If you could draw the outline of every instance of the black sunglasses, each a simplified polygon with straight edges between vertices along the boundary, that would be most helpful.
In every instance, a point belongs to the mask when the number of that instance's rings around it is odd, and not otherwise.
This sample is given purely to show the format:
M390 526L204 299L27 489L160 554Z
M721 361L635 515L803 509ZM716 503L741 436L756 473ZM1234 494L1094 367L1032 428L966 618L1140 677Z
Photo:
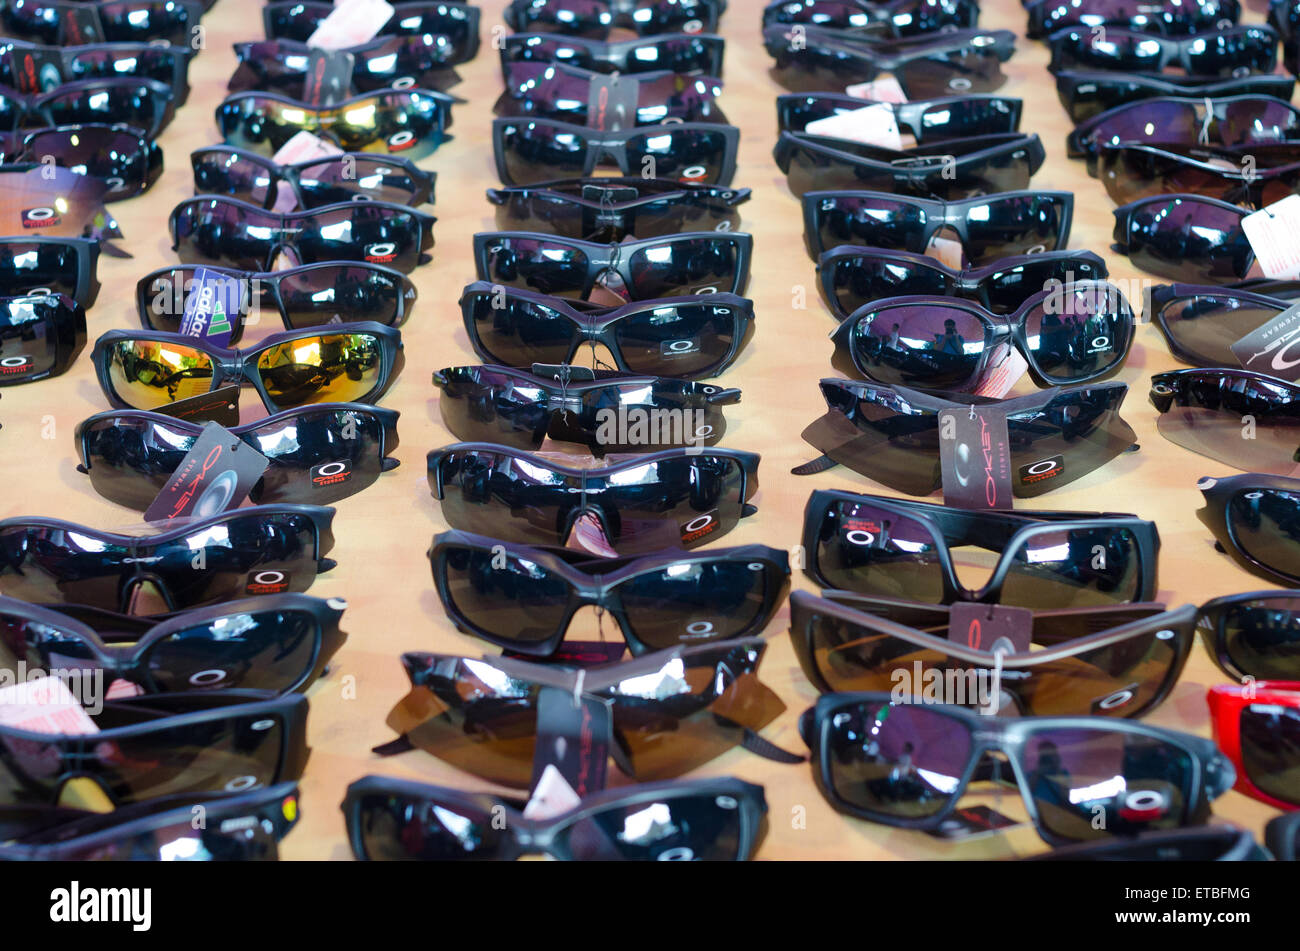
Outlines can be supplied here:
M680 379L694 379L718 375L733 362L753 335L753 302L728 293L654 299L611 308L580 305L526 290L508 290L501 294L490 281L478 281L466 287L460 302L467 335L476 353L487 362L518 368L571 363L582 347L601 343L609 350L619 371Z
M186 46L157 45L153 43L98 43L70 47L42 46L18 40L0 40L0 82L23 92L48 91L65 82L122 77L148 78L170 87L177 106L184 104L189 94L188 71L194 52Z
M930 671L951 679L954 689L946 701L990 715L1085 716L1137 719L1146 715L1168 699L1192 650L1197 612L1191 604L1167 612L1158 604L1092 608L1086 613L1069 609L1034 612L1028 633L1033 649L1015 650L998 642L969 644L962 627L975 622L954 621L947 607L934 607L924 624L890 617L892 604L833 590L822 597L798 590L790 598L790 637L803 672L820 692L851 691L889 692L896 686L919 702ZM894 675L899 669L914 675L907 684ZM948 637L954 625L961 639Z
M1300 480L1273 475L1249 473L1225 478L1204 478L1197 482L1206 504L1196 515L1216 539L1216 549L1230 556L1241 568L1277 584L1296 585L1300 580Z
M1015 783L1038 834L1051 845L1128 836L1144 831L1204 824L1210 817L1210 802L1232 788L1236 770L1211 740L1125 719L1098 720L1088 716L1007 718L986 716L947 704L892 702L889 692L823 695L800 719L800 731L813 754L813 776L819 790L836 811L877 823L914 830L937 830L954 811L972 782ZM1104 825L1093 821L1100 814L1107 816Z
M702 383L652 376L625 375L617 371L594 374L595 379L584 379L566 364L552 377L501 366L463 366L434 371L433 384L440 388L439 407L443 423L457 440L494 443L536 452L546 439L582 444L595 458L611 453L640 453L687 446L716 446L727 429L722 407L740 402L741 391Z
M1142 198L1171 193L1190 193L1260 209L1300 190L1300 140L1261 146L1243 146L1236 149L1198 149L1175 145L1164 148L1132 143L1101 146L1096 159L1096 174L1113 200L1120 206Z
M15 297L0 297L0 387L32 382L60 375L69 368L86 343L87 328L85 311L78 303L60 293Z
M102 390L112 407L151 410L233 385L252 385L269 413L317 402L375 403L400 371L401 334L397 329L370 322L280 332L267 337L256 347L242 350L219 348L198 337L159 331L111 330L97 338L91 357Z
M1090 71L1060 70L1054 75L1058 96L1073 123L1080 124L1104 112L1123 104L1144 99L1167 97L1219 98L1237 95L1258 95L1289 101L1294 93L1295 79L1289 76L1255 74L1223 80L1205 77Z
M502 182L508 185L537 184L555 179L591 175L599 166L616 165L623 175L679 180L684 182L729 185L735 171L740 132L735 126L706 123L679 123L651 128L632 128L617 132L606 132L549 119L501 117L494 120L492 130L496 170Z
M1088 475L1124 453L1137 449L1135 432L1118 414L1128 389L1125 383L1115 382L1047 391L1007 400L916 390L836 379L822 379L821 392L832 414L842 414L859 436L848 441L820 439L815 422L803 437L826 455L792 470L796 474L813 474L841 464L885 486L910 495L925 496L941 488L940 413L975 406L996 406L1007 421L1011 492L1017 498L1034 498Z
M447 63L452 65L471 60L476 56L479 45L480 8L471 4L444 0L411 0L395 3L392 17L378 30L380 36L432 34L446 38L452 45L452 54ZM264 5L262 12L266 38L306 42L335 7L332 3L314 0L278 0Z
M552 33L518 33L501 38L499 49L504 78L510 64L526 62L563 63L599 73L634 74L666 70L682 75L691 74L722 76L725 42L722 37L709 34L676 34L652 36L619 42L610 42Z
M1223 367L1188 369L1156 374L1151 377L1150 401L1157 411L1157 429L1164 438L1188 450L1243 471L1281 475L1293 474L1300 460L1300 385L1256 371Z
M909 100L920 100L955 94L995 92L1007 80L999 65L1009 59L1014 50L1015 34L1006 30L960 30L891 41L878 40L867 34L812 25L774 24L763 28L763 44L774 61L773 76L783 87L796 92L844 91L849 86L876 79L881 72L892 72Z
M0 144L0 162L11 164L53 161L56 166L69 169L102 185L104 202L123 200L147 191L163 172L163 154L160 147L133 128L100 124L78 124L13 133L9 143Z
M200 39L200 21L205 7L197 0L94 0L90 2L65 2L61 0L7 0L0 8L0 28L6 36L53 46L66 46L116 42L142 43L152 41L163 41L174 46L189 47Z
M366 489L400 462L389 454L398 446L397 411L356 403L326 403L290 409L227 431L269 459L269 466L248 493L253 504L273 503L330 504ZM148 509L202 434L204 426L158 413L135 410L113 410L93 415L78 424L74 436L80 462L76 469L89 475L92 487L105 499L143 512Z
M908 37L976 27L980 8L976 0L883 0L877 3L870 0L776 0L764 7L762 21L765 27L774 24L806 24L842 30L880 30L882 35L893 37Z
M901 103L879 103L846 94L832 93L788 93L777 96L778 132L804 132L809 123L874 105L883 105L890 110L900 130L910 133L919 144L1018 131L1023 107L1023 100L991 95L946 96L941 98Z
M351 57L352 68L349 83L343 87L343 96L398 89L421 89L443 91L460 82L460 77L450 65L456 54L449 38L436 34L380 36L366 43L336 51L338 55ZM309 78L313 49L304 42L281 39L235 43L234 50L239 64L226 86L229 92L258 91L277 93L297 97L303 93Z
M950 202L867 191L810 191L802 197L806 244L813 259L835 247L847 244L924 253L934 237L947 229L956 235L962 246L963 259L970 265L984 265L1010 256L1056 250L1068 244L1074 201L1073 192L1027 191L981 196Z
M767 806L762 787L731 778L721 778L631 785L595 793L562 814L543 820L525 818L523 802L486 793L477 794L411 781L368 776L349 785L342 807L354 857L368 861L438 861L479 860L512 861L524 855L545 855L563 861L744 861L752 858L765 834ZM643 815L654 815L657 821L631 831L630 818Z
M459 629L516 653L546 657L559 651L577 610L591 605L612 616L633 656L671 647L761 634L782 603L789 588L789 567L786 552L760 545L713 549L695 553L668 551L625 559L600 558L568 549L505 545L495 539L453 530L435 536L429 553L435 585L447 615Z
M1294 302L1283 295L1284 290L1269 283L1258 285L1264 290L1278 290L1278 297L1241 288L1174 283L1156 285L1148 290L1146 315L1160 330L1172 355L1181 362L1200 367L1230 367L1242 362L1231 346L1289 309ZM1256 369L1263 373L1285 371L1289 365L1285 345L1264 354L1250 354L1254 361L1266 355L1271 359L1259 363Z
M1265 828L1265 839L1268 850L1278 861L1296 861L1300 854L1300 811L1283 814L1270 819Z
M1276 68L1279 37L1275 31L1264 25L1243 25L1197 33L1193 36L1164 36L1150 32L1107 26L1103 34L1098 34L1092 26L1064 27L1046 38L1050 52L1049 71L1077 68L1109 70L1128 73L1157 73L1170 67L1180 68L1190 76L1236 77L1256 73L1272 73Z
M870 190L946 200L954 200L1024 189L1045 160L1045 152L1037 134L1005 133L918 145L910 149L896 150L834 137L782 131L772 155L786 178L791 193L799 197L811 191Z
M28 95L0 88L0 130L15 131L24 126L50 127L100 123L111 125L123 124L149 139L155 138L169 125L175 114L176 105L169 87L151 79L125 76L120 78L88 79L65 83L40 93Z
M605 40L612 28L627 28L642 36L670 33L714 33L727 4L724 0L574 0L511 0L503 15L506 23L513 31L554 33Z
M803 533L807 576L819 586L936 604L965 600L1038 608L1079 607L1130 602L1151 602L1157 590L1156 558L1160 543L1155 524L1132 515L1034 510L1025 513L960 511L937 504L836 491L814 490L806 506ZM956 574L952 550L966 545L1001 553L988 582L978 590L963 588Z
M894 298L863 306L838 325L830 337L836 346L835 367L880 383L971 392L1004 358L1000 344L1013 347L1025 357L1034 380L1041 386L1076 384L1098 379L1118 369L1123 364L1134 337L1135 316L1119 288L1104 281L1078 281L1038 291L1011 314L994 314L978 304L950 297L922 296Z
M1129 257L1133 265L1149 273L1175 281L1196 284L1222 284L1242 280L1255 265L1255 254L1241 226L1241 219L1251 212L1233 204L1193 194L1154 195L1114 209L1115 220L1113 250Z
M191 265L164 267L148 274L136 284L136 307L143 328L178 333L191 298L211 287L240 302L226 317L231 329L228 344L239 342L245 327L259 324L261 307L275 308L286 330L369 321L400 328L410 316L417 292L409 277L388 267L362 262L326 262L268 272L247 271Z
M99 241L89 238L61 237L0 237L0 296L44 296L54 294L64 294L84 309L95 303L100 289L97 270L100 247Z
M1179 862L1234 861L1269 861L1274 857L1257 843L1249 830L1228 825L1216 825L1141 833L1133 837L1104 842L1084 843L1056 848L1044 853L1026 857L1024 861L1065 861L1072 862L1095 861Z
M345 151L399 154L414 161L428 156L449 138L444 131L451 126L451 96L434 90L402 89L366 93L326 107L316 107L290 97L260 92L236 93L227 97L216 110L216 123L225 143L271 157L300 131L309 131L332 141Z
M31 669L75 671L81 677L102 676L103 690L120 681L150 695L195 690L257 689L279 694L303 692L323 674L331 658L348 639L339 626L347 602L298 594L281 594L249 598L163 616L143 618L74 605L43 607L0 596L0 669L16 670L22 661Z
M630 237L639 238L663 237L691 231L737 231L741 217L736 207L750 198L750 189L686 183L660 179L622 178L580 178L487 190L488 201L497 207L496 222L498 229L510 231L540 231L570 238L612 244Z
M1207 652L1221 670L1236 681L1247 682L1251 679L1293 681L1300 679L1300 590L1271 590L1236 594L1214 599L1201 606L1198 618L1198 629Z
M827 303L836 319L843 320L867 304L881 299L912 295L951 296L973 300L991 312L1006 314L1019 310L1029 298L1046 287L1083 280L1104 280L1109 272L1102 258L1088 251L1053 251L1008 257L974 269L955 271L929 256L908 252L842 244L822 254L818 264L819 284Z
M180 794L149 799L137 804L119 807L106 814L65 807L34 805L0 806L0 861L265 861L278 859L278 844L295 825L299 815L297 782L285 782L248 792L211 795ZM202 814L205 821L196 829L195 816Z
M615 77L564 64L524 62L504 65L505 88L493 107L498 116L541 118L590 127L597 132L627 128L694 123L726 124L727 119L717 103L724 83L713 76L685 76L666 70Z
M1205 33L1237 25L1242 8L1238 0L1201 0L1191 5L1175 0L1158 0L1154 3L1143 0L1071 0L1069 4L1038 2L1027 4L1028 19L1026 37L1040 39L1067 27L1091 28L1104 24L1107 31L1114 28L1176 36Z
M482 532L518 544L564 545L572 532L580 539L595 536L589 544L625 555L642 554L668 547L695 548L721 537L758 509L748 502L758 490L758 453L721 449L675 449L639 456L597 469L578 469L559 465L545 458L490 443L457 443L428 453L428 484L451 528Z
M202 195L180 202L170 213L168 224L174 250L183 263L222 266L245 270L270 270L279 256L290 250L301 265L328 261L357 261L385 265L406 274L431 258L425 252L433 247L433 226L437 217L407 206L378 201L346 201L300 211L281 213L221 195Z
M652 300L672 296L743 293L748 283L753 244L751 235L738 232L694 232L605 245L535 232L477 232L473 237L473 249L478 279L507 288L529 289L553 296L586 300L598 285L630 300Z
M346 153L280 165L258 153L227 146L212 146L194 150L191 154L195 194L226 195L272 210L310 209L348 201L377 201L414 207L433 202L436 172L423 170L407 159L362 153Z

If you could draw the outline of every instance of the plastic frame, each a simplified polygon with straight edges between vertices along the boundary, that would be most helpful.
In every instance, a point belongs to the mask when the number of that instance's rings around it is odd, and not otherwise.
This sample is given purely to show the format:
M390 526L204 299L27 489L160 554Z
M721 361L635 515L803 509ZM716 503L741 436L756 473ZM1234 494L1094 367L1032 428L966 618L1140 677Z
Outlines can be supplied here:
M350 95L385 91L390 89L419 88L440 91L460 80L450 61L455 58L454 48L449 39L437 33L375 35L370 41L340 49L355 58L348 89ZM281 38L238 42L232 45L238 65L227 86L228 91L252 91L275 92L279 86L288 86L295 96L308 79L307 67L312 48L304 42ZM302 61L301 69L290 64Z
M203 0L152 0L155 11L160 13L178 10L185 12L184 22L171 23L166 33L150 31L147 40L165 41L170 45L182 45L191 38L190 31L198 25L207 8ZM72 5L64 0L43 0L33 6L33 11L60 11ZM85 4L95 11L96 19L101 20L100 11L109 0L101 0ZM58 24L59 41L67 39L62 23L62 16L57 14L52 23ZM5 23L5 29L13 31L15 38L25 38L15 24ZM34 17L47 26L52 22L41 17ZM173 12L171 19L176 20ZM101 24L101 30L107 25Z
M1263 681L1268 678L1240 668L1227 649L1222 613L1225 608L1242 603L1278 599L1300 599L1300 589L1273 589L1235 594L1212 599L1201 606L1198 615L1198 631L1206 651L1220 669L1227 675L1237 681L1246 681L1248 677Z
M843 112L858 110L867 105L885 105L890 109L900 130L908 132L921 144L948 141L961 136L938 134L923 125L923 116L932 111L940 112L954 105L973 101L988 104L1000 103L1005 122L993 123L973 134L980 135L1018 132L1023 109L1023 100L994 94L955 95L901 103L877 103L843 93L820 93L784 93L777 96L776 103L778 132L804 132L807 123L800 123L797 112L801 103L805 107L819 107L820 118ZM779 5L787 5L788 0L780 0Z
M0 52L11 48L17 57L26 52L38 51L45 56L60 56L64 75L70 77L70 81L108 78L123 76L153 79L170 87L178 107L184 104L189 95L188 72L193 52L188 46L157 46L150 43L132 42L98 43L62 47L41 45L13 39L0 40ZM171 76L167 79L142 73L117 72L118 64L137 58L141 51L172 56ZM113 56L114 69L99 74L88 72L86 67L77 65L81 58L92 52L100 52ZM12 71L6 63L0 63L0 81L16 89Z
M91 238L59 237L44 236L22 237L15 236L9 239L0 239L0 253L8 260L14 255L8 250L9 244L30 244L42 246L62 246L76 255L76 274L68 274L72 285L65 293L83 308L88 308L96 302L101 286L96 272L100 251L99 241ZM0 295L21 296L25 294L53 292L55 288L38 285L19 284L11 286L0 285Z
M1216 548L1233 559L1239 567L1274 583L1300 588L1300 575L1292 575L1274 568L1254 558L1241 547L1227 517L1228 506L1237 493L1270 489L1300 494L1300 480L1264 474L1248 473L1224 478L1204 477L1197 482L1206 504L1197 511L1197 516L1216 540Z
M68 296L59 293L46 296L44 301L53 305L54 315L47 313L42 322L46 327L48 339L55 344L55 356L53 366L47 370L18 377L0 377L0 387L24 384L57 376L65 372L72 364L87 342L86 316L83 308ZM4 307L16 300L26 300L37 296L31 294L18 297L0 297L0 307Z
M639 69L639 62L633 54L635 50L650 47L656 47L667 41L681 42L684 36L702 50L703 56L699 64L683 72L690 75L699 74L722 77L725 42L724 38L712 33L650 35L620 42L606 41L556 33L524 32L506 36L501 40L500 57L503 80L509 63L533 61L558 62L553 55L543 52L533 55L532 48L541 45L555 44L560 47L570 47L583 50L588 57L583 63L575 64L591 71L632 75L653 70ZM593 69L593 63L600 63L610 68L601 70Z
M1102 64L1094 64L1085 56L1078 55L1079 49L1093 42L1092 26L1063 26L1044 38L1051 54L1047 70L1109 68L1116 72L1158 73L1171 66L1182 68L1188 76L1228 78L1233 73L1208 73L1197 69L1193 54L1206 49L1205 34L1182 36L1167 36L1157 33L1129 30L1116 26L1106 27L1107 45L1128 37L1141 44L1157 43L1160 48L1159 58L1145 60L1135 69L1128 69L1113 58ZM1238 41L1257 31L1265 41L1272 39L1271 54L1266 62L1257 64L1246 62L1247 57L1239 57L1234 69L1248 65L1254 72L1272 73L1277 67L1279 36L1272 28L1263 24L1250 23L1233 26L1221 31L1209 31L1210 36L1226 35Z
M391 19L379 31L379 36L419 34L431 33L449 38L455 46L455 58L449 61L449 66L474 59L479 49L480 8L472 4L439 0L412 0L405 2L398 1ZM322 19L332 11L333 3L294 0L266 3L262 10L265 36L268 40L288 39L306 42ZM292 35L275 32L276 14L299 9L315 18L310 24L311 28ZM406 26L414 15L420 17L413 27ZM429 11L434 13L434 23L426 22ZM452 11L444 16L438 17L438 11Z
M1252 212L1248 209L1216 199L1188 193L1171 193L1139 199L1113 209L1115 220L1112 249L1117 253L1131 257L1136 253L1142 253L1150 243L1148 234L1133 234L1133 214L1147 204L1163 204L1170 207L1175 204L1206 205L1237 215L1239 220ZM1140 266L1146 273L1179 280L1182 274L1196 272L1199 261L1210 262L1218 258L1230 259L1237 280L1244 279L1255 261L1255 255L1245 240L1239 223L1237 233L1242 235L1239 239L1206 248L1204 254L1190 259L1180 256L1176 262L1155 260Z
M1097 127L1115 116L1146 108L1153 104L1183 104L1195 110L1199 122L1203 124L1206 111L1207 97L1170 96L1166 97L1156 97L1120 104L1076 126L1067 136L1067 154L1072 158L1084 158L1095 159L1098 145L1094 135ZM1271 107L1289 109L1300 126L1300 110L1288 102L1258 95L1244 94L1208 100L1215 121L1209 124L1215 127L1230 105L1264 100ZM1171 144L1171 139L1157 140L1151 143L1158 146ZM1233 145L1226 143L1198 143L1217 145ZM1186 146L1195 146L1198 142L1187 142ZM1158 38L1143 34L1149 39ZM1300 135L1300 128L1295 131Z
M136 154L118 159L124 164L140 164L144 172L136 181L117 179L113 188L108 179L86 175L106 189L101 201L108 203L128 199L149 190L163 173L163 154L161 148L136 129L119 124L97 123L77 123L50 127L43 129L19 130L13 135L21 137L16 148L6 152L4 159L7 164L23 164L42 161L41 156L53 154L49 149L33 148L33 141L51 134L74 134L81 130L108 130L136 137Z
M505 21L515 32L552 32L604 40L612 27L628 28L640 35L655 35L675 31L676 23L659 20L640 20L632 15L637 4L631 0L594 0L590 3L578 5L598 14L597 6L604 7L610 19L584 30L582 21L576 17L565 25L553 24L536 15L537 10L544 13L547 9L567 10L571 6L566 0L511 0L502 13ZM701 32L715 33L718 21L727 8L727 0L694 0L690 5L683 4L689 12L677 13L678 19L687 18L701 22Z
M1204 356L1182 345L1170 330L1165 313L1167 308L1177 302L1201 296L1209 296L1234 299L1266 308L1275 308L1279 313L1293 305L1293 301L1241 289L1220 286L1174 283L1156 285L1149 290L1145 315L1149 321L1155 323L1162 335L1171 354L1182 363L1201 368L1219 368L1224 366L1223 361Z
M1259 789L1248 775L1243 761L1240 730L1241 716L1249 706L1258 705L1283 707L1293 711L1300 718L1300 682L1265 680L1244 685L1218 685L1208 688L1206 695L1214 741L1236 769L1235 791L1279 809L1290 811L1300 810L1300 788L1296 792L1295 800L1289 802L1275 797Z
M48 107L54 101L83 93L89 94L115 88L148 88L153 109L153 118L147 127L132 125L151 141L159 136L168 126L174 117L177 105L171 88L160 82L142 77L118 77L116 78L79 80L62 84L43 93L30 95L13 92L0 91L0 96L18 105L19 109L28 119L28 124L56 127L60 124ZM32 124L32 118L40 120Z
M1295 77L1280 75L1253 75L1223 79L1169 75L1117 73L1100 70L1061 70L1054 73L1058 96L1072 123L1078 125L1114 107L1141 99L1171 96L1201 95L1212 98L1240 94L1266 95L1289 101L1294 93Z
M1237 0L1205 0L1193 5L1162 5L1152 10L1146 8L1136 9L1123 20L1114 20L1111 8L1085 1L1065 6L1040 3L1028 5L1026 36L1032 39L1041 39L1064 28L1089 28L1097 23L1105 22L1108 28L1115 27L1180 38L1217 29L1225 21L1235 25L1240 17L1241 7Z
M941 32L945 30L974 28L977 24L979 8L975 0L960 0L943 4L914 0L850 0L840 5L853 7L868 19L864 25L855 24L846 17L817 19L816 3L797 0L774 0L763 7L763 26L779 24L813 23L835 29L853 28L870 36L872 31L879 30L887 37L908 38Z

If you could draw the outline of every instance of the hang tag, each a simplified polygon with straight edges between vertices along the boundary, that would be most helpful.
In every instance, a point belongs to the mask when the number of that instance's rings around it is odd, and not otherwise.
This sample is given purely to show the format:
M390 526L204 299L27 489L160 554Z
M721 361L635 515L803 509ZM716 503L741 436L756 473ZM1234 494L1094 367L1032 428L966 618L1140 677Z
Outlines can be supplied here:
M606 186L595 184L583 184L581 197L586 201L613 204L634 201L640 196L637 188L630 186Z
M319 158L326 158L342 154L343 150L333 143L317 136L305 129L294 134L272 157L272 161L279 165L287 165Z
M1300 303L1293 305L1229 346L1242 367L1290 381L1300 380Z
M621 661L626 652L626 645L621 642L591 641L569 641L565 640L555 653L543 658L508 650L503 650L503 655L532 663L550 663L565 666L586 668L602 666Z
M533 789L531 797L522 812L524 817L531 820L545 820L561 815L578 807L582 800L554 765L548 764L544 769L540 778Z
M997 650L1018 654L1029 653L1034 615L1032 610L1025 608L970 602L956 602L949 606L948 640L975 650L990 652Z
M530 372L535 376L554 379L561 382L586 382L595 380L595 371L590 367L568 364L539 364L532 364Z
M214 421L228 428L239 424L238 400L240 393L240 385L229 385L210 392L186 399L173 402L157 408L153 411L192 422Z
M1241 223L1242 229L1265 276L1276 279L1292 279L1300 276L1300 195L1292 194L1256 212L1245 216Z
M0 724L13 729L45 734L78 735L99 733L99 729L61 676L42 676L12 683L0 689Z
M548 767L557 770L570 788L580 799L605 788L610 743L612 736L612 718L610 706L598 699L560 687L542 685L538 693L536 732L532 788L537 790Z
M939 412L940 454L944 504L969 509L1009 509L1013 506L1011 488L1009 438L1005 413L1000 407L981 405Z
M872 81L849 86L844 90L848 95L860 98L873 100L877 102L901 104L908 101L897 79L893 75Z
M942 821L938 828L929 832L931 836L948 840L965 840L994 834L1004 829L1019 825L1016 821L982 804L977 804L972 806L959 808Z
M813 134L837 137L849 140L896 150L902 149L902 141L894 112L890 105L885 103L877 103L860 109L840 112L807 124L805 131Z
M32 48L12 48L6 52L9 70L18 91L31 94L47 92L64 82L61 50L47 47L36 47Z
M639 96L639 83L635 78L615 74L592 76L589 87L587 126L601 131L618 132L636 125Z
M208 422L188 453L145 512L145 521L153 523L187 517L206 518L237 507L270 464L268 459L215 422Z
M200 266L187 283L185 305L179 331L182 335L199 338L223 349L228 348L233 331L233 321L243 307L241 281Z
M352 53L340 50L312 49L309 54L303 90L301 97L303 102L316 107L329 107L347 98L350 94L355 63L355 57Z
M95 44L104 42L104 31L96 8L92 4L68 3L57 8L60 27L59 47Z
M326 17L319 22L316 29L307 40L307 46L325 50L338 50L363 44L377 36L395 12L393 6L384 0L340 0Z
M999 399L1009 393L1028 370L1028 363L1022 354L1011 344L1004 341L996 344L987 362L983 378L973 391L974 395Z

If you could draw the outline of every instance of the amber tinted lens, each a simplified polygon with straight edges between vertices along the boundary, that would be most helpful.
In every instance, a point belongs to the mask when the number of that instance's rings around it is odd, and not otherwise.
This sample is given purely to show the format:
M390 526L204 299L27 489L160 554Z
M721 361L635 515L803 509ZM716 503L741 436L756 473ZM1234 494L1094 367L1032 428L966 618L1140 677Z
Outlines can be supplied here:
M211 388L213 373L212 363L208 355L194 348L169 342L142 340L122 340L111 345L107 352L108 379L114 394L132 408L151 409L176 401L207 393Z
M328 334L294 339L268 348L260 353L257 360L257 372L267 395L278 408L321 402L361 402L379 387L382 368L382 348L379 338L370 334Z

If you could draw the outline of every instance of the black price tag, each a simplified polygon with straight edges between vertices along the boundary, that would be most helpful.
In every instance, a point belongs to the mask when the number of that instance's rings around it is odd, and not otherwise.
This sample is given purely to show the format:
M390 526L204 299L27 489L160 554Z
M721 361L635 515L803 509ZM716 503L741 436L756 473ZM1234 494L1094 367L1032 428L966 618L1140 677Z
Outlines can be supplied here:
M1012 509L1011 472L1008 430L1005 411L1002 407L987 405L973 405L968 407L942 411L939 416L941 472L945 504L970 509Z
M948 840L966 840L977 837L991 835L1003 829L1019 825L1016 821L982 804L959 808L943 821L937 829L930 831L931 836Z
M239 385L229 385L201 395L173 402L157 408L155 412L192 422L214 421L226 427L232 427L239 424L238 401L241 389Z
M268 459L215 422L208 422L189 452L146 511L145 520L149 522L163 522L191 516L200 518L215 515L238 506L269 465Z
M356 58L352 53L335 50L311 49L309 56L302 100L313 107L329 107L349 97Z
M1300 304L1295 304L1280 313L1275 317L1231 344L1231 349L1243 368L1255 371L1294 382L1300 379Z
M560 687L542 685L538 696L536 738L532 780L532 787L536 788L548 766L555 767L580 799L605 788L609 747L612 737L612 718L610 707L601 700Z
M568 364L542 364L538 363L532 365L530 372L535 376L554 379L562 383L594 381L595 377L594 370L590 367Z
M1033 611L1026 608L970 602L957 602L949 606L948 640L976 650L991 652L998 650L1016 654L1029 653L1033 622Z
M601 131L616 132L636 126L639 84L636 79L613 74L594 77L590 81L587 126Z

